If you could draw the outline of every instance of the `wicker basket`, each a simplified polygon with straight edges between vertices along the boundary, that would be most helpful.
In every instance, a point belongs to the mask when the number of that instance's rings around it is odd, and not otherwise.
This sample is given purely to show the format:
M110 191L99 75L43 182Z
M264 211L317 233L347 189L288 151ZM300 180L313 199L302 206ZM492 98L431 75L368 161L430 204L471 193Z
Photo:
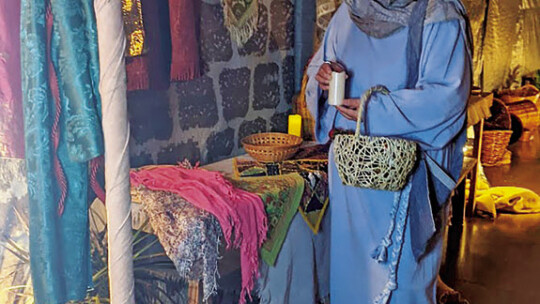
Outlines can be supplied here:
M372 92L381 92L386 95L388 91L382 87L374 87L363 95L360 102L356 128L356 133L352 135L340 134L335 136L334 143L334 157L339 176L344 184L357 187L393 191L397 191L402 189L406 185L408 177L416 162L417 144L412 141L394 138L365 136L360 134L360 123L365 102L371 96Z
M511 145L514 143L518 142L522 136L525 130L524 130L522 122L520 118L514 114L511 114L512 123L512 127L511 128L513 132L510 139L509 145Z
M507 130L511 129L511 120L510 113L506 104L502 101L494 97L492 105L490 108L491 117L490 117L485 120L485 124L484 129L487 130Z
M513 132L510 130L493 130L489 131L484 131L482 138L481 163L487 166L492 166L498 164L503 158L510 140L511 136Z
M516 103L508 104L508 109L510 113L518 117L521 121L524 129L530 130L534 130L538 127L539 123L539 113L536 105L532 102L528 100L524 100Z
M501 99L507 104L518 102L525 100L530 100L536 105L540 99L540 90L532 85L526 85L516 90L507 90L501 92Z
M243 138L241 142L247 153L253 158L259 162L267 163L268 162L280 162L291 158L298 150L303 141L301 137L283 133L257 133Z

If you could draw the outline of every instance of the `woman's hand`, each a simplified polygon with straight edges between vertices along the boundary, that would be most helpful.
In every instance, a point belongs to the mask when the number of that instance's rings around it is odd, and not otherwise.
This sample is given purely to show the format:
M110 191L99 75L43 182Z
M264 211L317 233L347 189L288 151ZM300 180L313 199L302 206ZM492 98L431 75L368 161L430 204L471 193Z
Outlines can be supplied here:
M332 69L330 64L325 62L321 66L315 78L318 82L319 83L319 87L323 90L327 90L329 89L329 85L332 75Z
M350 120L357 121L359 108L360 106L360 99L344 99L342 105L336 107L339 112L346 118Z

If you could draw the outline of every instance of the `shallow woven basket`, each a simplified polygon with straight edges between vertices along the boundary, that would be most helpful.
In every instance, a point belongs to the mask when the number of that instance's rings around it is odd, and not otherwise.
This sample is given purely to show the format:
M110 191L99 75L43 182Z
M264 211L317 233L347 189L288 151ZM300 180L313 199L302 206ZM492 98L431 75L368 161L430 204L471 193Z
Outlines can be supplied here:
M516 90L510 90L502 91L501 98L505 103L509 104L525 100L529 100L535 104L539 103L540 97L540 90L532 85L526 85Z
M500 162L503 158L510 140L512 134L512 130L493 130L489 131L483 131L482 141L481 160L482 164L488 166L492 166Z
M253 158L259 162L280 162L291 158L298 150L303 141L301 137L283 133L257 133L243 138L241 142L247 153Z
M375 88L363 95L360 102L355 135L338 134L334 140L334 157L340 178L345 185L381 190L396 191L400 190L406 185L408 176L415 164L417 145L415 142L401 139L382 137L375 137L365 136L360 134L360 123L364 104L374 90L380 91L386 93L387 91L381 88Z

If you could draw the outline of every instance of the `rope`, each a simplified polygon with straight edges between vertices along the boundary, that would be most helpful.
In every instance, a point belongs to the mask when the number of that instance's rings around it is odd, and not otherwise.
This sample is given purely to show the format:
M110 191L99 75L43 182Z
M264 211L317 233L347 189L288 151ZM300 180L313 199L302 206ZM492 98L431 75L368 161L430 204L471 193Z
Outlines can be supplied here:
M55 105L55 116L53 122L51 135L53 143L53 157L54 171L57 182L60 189L60 194L57 211L58 215L61 216L65 208L65 202L67 195L67 190L68 186L64 171L58 156L58 150L60 139L60 130L59 125L62 112L60 97L59 87L55 70L53 63L52 65L50 50L50 42L52 35L52 30L53 18L50 6L48 6L46 14L48 41L48 48L49 74L51 90Z
M387 304L393 291L397 289L397 275L400 258L401 258L404 240L404 236L406 227L406 221L408 216L409 202L409 198L412 187L412 182L409 182L405 189L401 193L399 201L398 214L399 219L397 223L396 232L394 239L396 245L394 246L389 266L389 272L390 270L389 278L383 290L374 301L374 304ZM395 222L395 218L391 220Z
M101 186L97 180L97 173L102 163L103 159L103 157L99 157L92 159L90 162L90 183L91 187L96 195L101 201L101 202L105 204L106 200L106 195L105 191Z

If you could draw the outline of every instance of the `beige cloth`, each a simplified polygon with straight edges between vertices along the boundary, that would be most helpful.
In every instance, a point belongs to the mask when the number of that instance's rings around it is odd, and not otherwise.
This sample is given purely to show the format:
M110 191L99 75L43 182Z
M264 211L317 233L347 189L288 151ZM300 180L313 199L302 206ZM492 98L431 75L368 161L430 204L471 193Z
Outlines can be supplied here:
M540 0L489 0L485 1L471 0L463 0L469 14L474 43L474 84L483 86L484 92L504 87L519 86L521 76L525 75L540 69Z
M489 118L491 115L490 108L493 103L493 93L486 96L476 95L471 96L468 103L467 112L468 126L475 125L483 119Z
M102 120L105 148L105 176L107 199L108 251L108 263L110 291L110 299L112 304L135 304L132 246L132 230L130 188L129 181L129 152L128 148L129 136L129 128L127 115L126 78L124 55L126 44L122 16L121 1L95 0L94 4L96 14L100 67L100 82L99 89L102 99Z
M540 196L528 189L516 187L493 187L486 190L477 191L476 199L476 209L489 214L495 218L497 215L497 211L500 211L512 213L540 213Z
M491 187L483 171L483 168L480 166L477 180L475 196L475 202L476 210L495 218L497 217L497 211L522 214L533 213L540 213L540 196L534 192L528 189L517 187Z

